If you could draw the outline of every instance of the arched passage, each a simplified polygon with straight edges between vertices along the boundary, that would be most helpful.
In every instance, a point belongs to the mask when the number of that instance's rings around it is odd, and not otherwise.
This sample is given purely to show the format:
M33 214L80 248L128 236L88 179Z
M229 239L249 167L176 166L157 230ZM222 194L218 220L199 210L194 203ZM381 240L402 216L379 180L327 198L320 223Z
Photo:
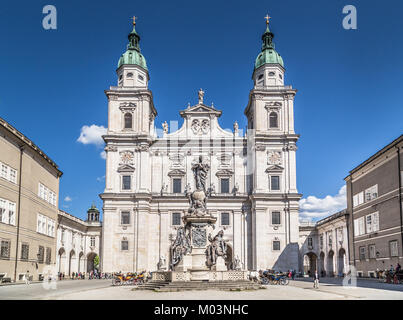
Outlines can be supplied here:
M74 250L71 250L69 256L69 269L68 273L70 277L73 271L74 273L75 271L76 255Z
M321 276L324 277L326 275L325 260L325 256L324 252L322 252L320 253L319 264L319 271Z
M313 275L317 269L318 268L317 261L318 260L316 254L312 252L309 252L304 255L304 274L308 274L309 276L313 276Z
M334 276L334 254L333 250L330 250L328 254L327 263L327 276L331 277Z
M94 260L97 255L96 253L92 252L87 255L87 272L90 273L91 271L95 271L95 269Z
M338 261L338 276L342 277L343 276L346 274L346 253L344 248L342 248L339 250Z
M58 263L59 269L58 267L58 272L62 273L65 272L66 266L66 253L64 249L65 248L60 248L58 252Z
M79 256L78 267L78 272L84 272L84 270L85 260L83 252L80 252Z

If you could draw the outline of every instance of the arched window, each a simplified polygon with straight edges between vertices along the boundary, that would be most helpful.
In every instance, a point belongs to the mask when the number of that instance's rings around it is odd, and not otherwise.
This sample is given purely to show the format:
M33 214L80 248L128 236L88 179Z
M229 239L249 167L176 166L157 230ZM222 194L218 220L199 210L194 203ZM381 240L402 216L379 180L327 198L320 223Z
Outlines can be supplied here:
M132 127L132 114L128 113L127 112L124 116L124 128L127 129L131 129Z
M275 112L271 112L269 116L269 127L272 128L278 128L278 114Z

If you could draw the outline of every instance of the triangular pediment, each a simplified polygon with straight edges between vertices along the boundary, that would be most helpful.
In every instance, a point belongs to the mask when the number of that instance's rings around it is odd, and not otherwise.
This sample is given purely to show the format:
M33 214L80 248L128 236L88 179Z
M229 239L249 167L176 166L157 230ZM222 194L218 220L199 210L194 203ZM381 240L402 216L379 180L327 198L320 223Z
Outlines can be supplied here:
M190 106L186 109L181 111L180 114L183 117L187 115L195 115L212 114L216 115L218 117L221 115L222 111L216 109L212 106L208 106L204 104L199 103L199 104L192 106Z
M281 166L279 165L272 165L268 167L265 171L266 173L269 172L282 171L285 169Z
M121 172L132 172L136 169L133 166L125 164L126 165L123 165L119 166L118 170L116 171Z

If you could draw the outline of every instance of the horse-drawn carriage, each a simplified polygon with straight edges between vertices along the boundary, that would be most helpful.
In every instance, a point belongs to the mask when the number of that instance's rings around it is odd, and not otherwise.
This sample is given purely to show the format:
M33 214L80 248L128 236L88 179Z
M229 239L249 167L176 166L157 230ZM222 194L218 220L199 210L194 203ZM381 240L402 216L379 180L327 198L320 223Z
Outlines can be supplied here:
M280 285L288 285L289 283L288 275L287 273L277 272L273 270L259 270L259 272L251 272L250 274L250 278L252 281L259 282L259 283L267 285L268 284L275 285L279 284Z
M146 272L144 271L140 273L129 273L123 274L121 273L115 274L112 280L112 285L116 286L117 285L132 285L141 284L148 280L147 279Z

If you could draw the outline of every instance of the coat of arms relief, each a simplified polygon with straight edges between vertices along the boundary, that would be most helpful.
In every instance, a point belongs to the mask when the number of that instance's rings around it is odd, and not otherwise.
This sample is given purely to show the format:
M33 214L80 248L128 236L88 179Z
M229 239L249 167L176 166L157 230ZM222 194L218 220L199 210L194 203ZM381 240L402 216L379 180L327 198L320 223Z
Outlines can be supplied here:
M208 133L210 127L210 123L208 119L194 119L191 124L191 128L194 134L198 135L202 135Z
M282 161L281 151L269 151L268 154L268 164L277 165L281 165Z

